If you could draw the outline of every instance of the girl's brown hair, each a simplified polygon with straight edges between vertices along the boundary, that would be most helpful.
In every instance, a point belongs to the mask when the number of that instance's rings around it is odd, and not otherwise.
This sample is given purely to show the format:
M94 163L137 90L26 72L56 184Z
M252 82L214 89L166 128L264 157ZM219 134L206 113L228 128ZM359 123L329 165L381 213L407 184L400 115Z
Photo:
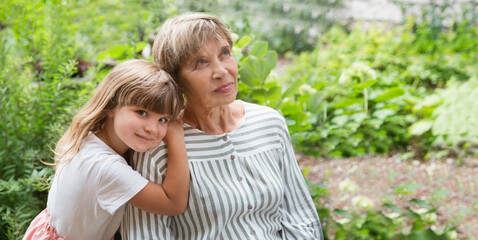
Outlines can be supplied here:
M151 62L144 60L130 60L122 63L113 68L110 72L100 84L95 92L88 102L80 109L73 119L68 129L58 142L55 151L55 161L56 165L65 162L69 162L78 152L80 148L82 140L87 136L88 132L95 132L101 129L109 112L118 107L132 105L140 107L157 113L170 115L172 120L176 119L182 107L177 85L168 73L162 70L156 65Z

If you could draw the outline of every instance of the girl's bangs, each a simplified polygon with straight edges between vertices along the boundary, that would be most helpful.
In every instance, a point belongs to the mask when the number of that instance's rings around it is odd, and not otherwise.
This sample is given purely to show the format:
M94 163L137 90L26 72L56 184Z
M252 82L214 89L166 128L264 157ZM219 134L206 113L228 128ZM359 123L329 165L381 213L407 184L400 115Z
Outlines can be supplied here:
M145 86L138 86L127 93L120 94L119 99L119 105L133 105L160 114L165 114L171 116L172 119L176 119L181 109L179 98L179 94L173 82L167 81L158 86L157 82L153 85L148 84Z

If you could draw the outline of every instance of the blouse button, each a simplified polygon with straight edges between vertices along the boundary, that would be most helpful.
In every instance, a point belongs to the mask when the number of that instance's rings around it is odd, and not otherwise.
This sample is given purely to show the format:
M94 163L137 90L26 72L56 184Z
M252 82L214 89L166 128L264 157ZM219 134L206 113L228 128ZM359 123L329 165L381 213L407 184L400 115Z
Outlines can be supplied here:
M249 210L252 209L252 205L248 205L248 208Z
M223 141L227 141L228 139L227 135L224 135L222 138Z
M230 158L232 160L236 159L235 158L235 155L231 155Z
M240 176L238 176L237 179L238 181L242 181L242 177Z
M250 233L251 235L255 235L255 231L253 229Z

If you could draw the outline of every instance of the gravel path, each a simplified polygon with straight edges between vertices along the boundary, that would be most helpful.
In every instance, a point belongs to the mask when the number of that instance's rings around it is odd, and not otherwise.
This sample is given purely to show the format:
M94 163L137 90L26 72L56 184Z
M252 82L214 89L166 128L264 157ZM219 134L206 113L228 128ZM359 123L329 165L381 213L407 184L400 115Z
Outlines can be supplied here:
M478 158L470 158L463 160L460 165L456 160L449 159L438 161L423 162L410 160L402 161L398 156L388 157L381 156L344 159L333 159L329 160L299 155L296 156L302 169L310 167L306 178L310 181L316 183L320 182L326 185L330 192L329 202L324 203L329 210L337 208L346 209L351 207L351 198L360 195L366 196L373 201L375 208L380 208L383 202L386 201L401 207L409 205L409 199L418 198L432 204L437 210L438 223L445 221L456 224L459 239L474 239L478 237ZM355 193L345 193L339 189L339 184L346 179L356 183L359 190ZM409 192L404 194L398 194L400 186Z

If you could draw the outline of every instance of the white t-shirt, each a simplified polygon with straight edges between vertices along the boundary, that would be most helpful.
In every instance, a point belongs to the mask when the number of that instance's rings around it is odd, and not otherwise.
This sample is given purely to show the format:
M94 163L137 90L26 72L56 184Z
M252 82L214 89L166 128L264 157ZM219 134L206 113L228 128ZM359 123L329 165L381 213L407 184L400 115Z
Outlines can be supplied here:
M50 215L50 223L56 230L59 236L73 240L111 239L118 228L122 219L125 204L141 190L145 187L148 181L130 167L124 159L108 146L94 134L90 132L83 142L78 154L67 164L58 166L48 197L47 207Z

